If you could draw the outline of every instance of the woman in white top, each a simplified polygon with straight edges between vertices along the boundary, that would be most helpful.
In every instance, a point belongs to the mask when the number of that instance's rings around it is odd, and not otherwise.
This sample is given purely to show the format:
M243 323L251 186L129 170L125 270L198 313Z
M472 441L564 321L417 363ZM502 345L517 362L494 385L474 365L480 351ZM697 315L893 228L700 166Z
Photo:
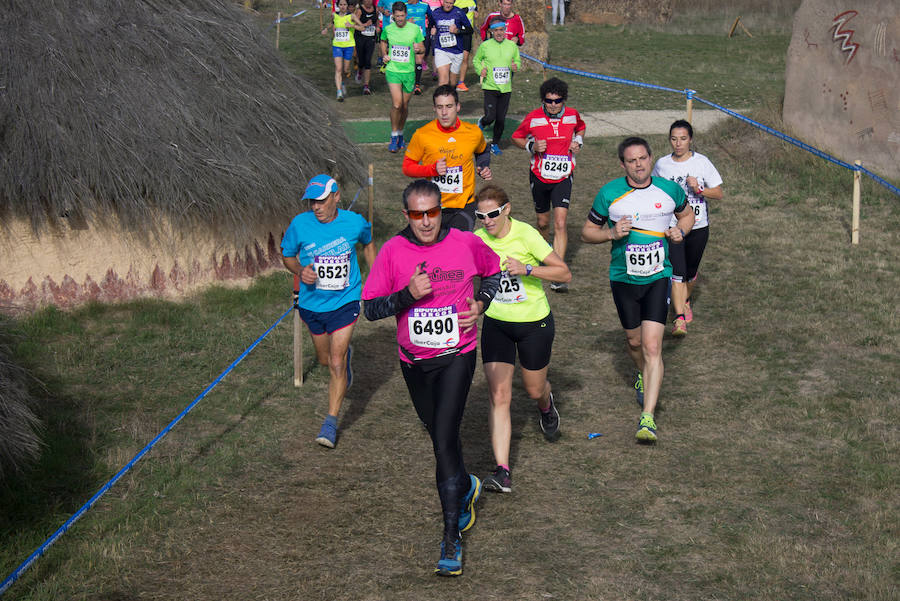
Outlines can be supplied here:
M671 299L675 314L672 335L683 336L687 333L686 324L693 320L691 298L701 259L708 240L708 200L721 200L723 196L721 176L707 157L691 149L693 131L690 123L684 120L677 120L670 127L669 141L674 152L658 160L653 170L652 175L675 181L683 188L695 215L693 230L685 235L684 243L670 244L670 258L673 268Z

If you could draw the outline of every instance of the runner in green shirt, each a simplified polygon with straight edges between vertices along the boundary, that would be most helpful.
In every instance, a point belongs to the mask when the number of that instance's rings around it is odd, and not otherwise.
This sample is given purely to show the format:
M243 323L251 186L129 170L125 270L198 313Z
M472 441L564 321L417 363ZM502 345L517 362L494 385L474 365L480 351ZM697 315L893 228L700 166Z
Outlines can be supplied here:
M609 272L610 286L622 327L625 331L628 353L639 372L635 387L642 410L636 437L640 442L653 443L657 441L657 428L654 416L663 377L662 341L668 310L669 280L672 270L669 258L669 242L679 243L694 225L694 213L681 187L673 181L651 176L651 151L648 143L640 137L628 137L619 144L618 154L625 176L604 185L597 194L580 238L587 243L612 243ZM674 214L676 225L669 227Z
M506 38L506 21L500 17L496 17L489 26L491 37L479 46L473 60L476 69L483 80L482 86L484 95L484 116L479 119L479 127L485 128L493 124L493 132L491 151L494 155L502 154L499 143L505 128L505 120L511 96L512 73L517 71L522 66L518 47L516 43Z
M390 115L392 132L388 150L395 153L404 146L403 131L408 115L408 106L414 90L415 82L415 54L424 54L424 37L419 26L407 22L407 9L405 3L399 1L392 4L392 17L394 22L383 28L381 44L386 65L384 69L391 96L392 105Z
M571 275L568 267L536 229L510 217L511 205L506 192L498 186L489 183L477 193L475 215L485 226L475 232L499 256L501 272L500 286L483 319L481 344L483 365L489 386L491 407L489 422L492 446L497 466L493 473L484 479L484 487L495 492L511 492L510 459L511 421L510 412L512 384L516 358L518 354L525 389L530 398L538 404L541 428L548 441L555 441L559 434L559 416L547 376L555 330L553 317L541 281L570 281Z

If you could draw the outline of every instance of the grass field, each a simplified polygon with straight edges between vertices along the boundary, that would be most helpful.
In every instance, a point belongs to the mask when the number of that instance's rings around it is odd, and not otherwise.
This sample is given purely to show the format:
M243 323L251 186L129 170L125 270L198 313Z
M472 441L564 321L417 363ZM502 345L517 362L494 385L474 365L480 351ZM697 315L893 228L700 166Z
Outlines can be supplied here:
M666 373L658 416L661 441L652 449L633 443L638 412L630 385L633 376L606 281L609 247L571 243L572 293L550 298L558 329L550 373L562 418L563 438L551 445L540 436L536 415L518 384L514 390L512 459L514 494L482 497L476 526L465 539L465 575L451 581L431 576L441 530L430 444L412 409L396 359L392 322L359 322L354 338L356 378L343 410L338 448L330 452L312 442L326 410L327 371L313 364L307 336L304 388L292 387L290 326L282 324L2 598L21 600L266 599L413 600L436 599L883 600L900 599L900 471L898 465L900 311L897 307L900 201L864 179L861 245L849 245L850 175L740 124L730 122L695 140L724 175L726 198L711 209L712 234L698 285L695 320L685 340L665 339ZM50 308L16 322L17 357L41 378L46 449L33 471L0 483L0 578L13 569L175 416L290 305L289 278L280 272L258 279L247 289L214 288L180 303L151 300L64 312ZM597 187L620 174L613 139L589 139L580 157L569 239L576 240ZM487 388L479 366L462 428L468 469L482 475L493 468L487 429ZM371 146L376 172L376 237L380 243L399 229L400 158ZM496 178L511 194L514 216L532 221L524 156L511 150L493 161ZM732 101L751 100L760 80L781 78L774 50L768 59L748 63ZM778 85L748 106L767 123L777 123ZM319 81L318 65L292 58L298 69ZM642 28L655 49L671 34ZM387 115L383 93L370 99L374 115ZM786 47L788 32L775 33L772 46ZM665 150L664 136L650 138L657 155Z

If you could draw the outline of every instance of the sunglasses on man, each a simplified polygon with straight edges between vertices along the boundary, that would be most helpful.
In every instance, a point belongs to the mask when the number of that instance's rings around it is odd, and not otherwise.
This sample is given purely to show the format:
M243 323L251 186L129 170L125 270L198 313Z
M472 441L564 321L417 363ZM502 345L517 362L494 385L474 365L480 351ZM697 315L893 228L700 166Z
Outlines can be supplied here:
M417 210L407 209L406 214L409 219L418 221L423 219L427 215L431 219L437 218L441 213L441 207L439 205L426 210Z
M545 98L544 97L543 102L549 104L560 104L564 102L564 98Z

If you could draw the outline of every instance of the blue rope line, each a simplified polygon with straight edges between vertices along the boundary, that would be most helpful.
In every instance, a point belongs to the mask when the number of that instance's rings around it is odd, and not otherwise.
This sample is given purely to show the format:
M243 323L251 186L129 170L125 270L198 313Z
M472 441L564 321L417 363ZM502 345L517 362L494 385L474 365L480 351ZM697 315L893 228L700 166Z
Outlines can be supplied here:
M689 99L694 99L762 130L776 137L801 148L818 157L853 171L858 171L865 174L900 197L900 189L866 168L847 163L799 140L720 105L696 96L696 91L691 89L680 90L621 78L597 74L575 69L553 65L542 61L525 53L520 53L521 56L538 64L545 68L575 75L616 83L675 93L684 95Z
M698 96L693 96L696 100L712 107L733 117L756 127L772 135L801 148L821 158L851 170L859 170L856 166L845 162L803 142L770 127L755 121L745 116L710 101L704 99Z
M285 16L280 19L276 19L267 29L267 31L272 29L276 25L282 22L284 22L290 19L293 19L299 16L304 14L309 9L304 9L290 16Z
M611 82L664 91L682 94L687 92L684 90L678 90L671 88L616 77L597 74L570 68L553 65L542 61L525 53L520 52L520 56L537 63L546 69L549 69L581 76Z
M184 417L235 367L294 309L293 305L271 326L232 362L228 367L147 445L139 452L95 494L88 501L42 544L15 570L0 584L0 596L40 557L85 513L126 473L160 440Z

